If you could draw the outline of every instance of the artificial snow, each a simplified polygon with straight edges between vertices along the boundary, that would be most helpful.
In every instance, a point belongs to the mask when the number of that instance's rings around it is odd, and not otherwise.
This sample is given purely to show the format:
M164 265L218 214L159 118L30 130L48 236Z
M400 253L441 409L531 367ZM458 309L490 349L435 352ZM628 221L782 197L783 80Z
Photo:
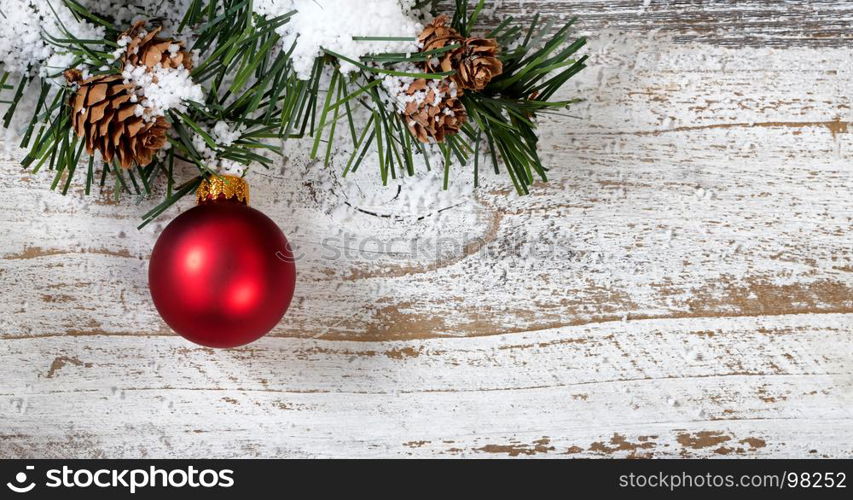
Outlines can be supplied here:
M418 52L417 41L355 41L352 37L406 37L415 39L424 27L417 19L414 0L256 0L255 11L270 18L297 11L290 20L277 30L283 38L283 47L288 50L296 43L292 57L295 71L303 80L310 77L315 60L326 49L354 60L369 54L390 52L403 53ZM341 71L347 73L355 70L357 66L341 60Z
M102 28L75 17L61 0L3 0L0 9L0 64L4 66L0 70L15 73L26 73L44 76L58 75L73 64L74 57L46 41L44 34L66 39L62 29L63 25L73 36L82 39L102 39L105 33ZM108 12L117 26L130 26L138 20L157 19L167 32L178 25L192 0L175 0L167 2L130 2L126 0L78 0L83 7L98 12Z
M133 83L137 88L137 94L140 98L140 110L138 114L152 120L157 116L164 116L166 112L173 109L182 112L186 111L187 102L191 101L200 103L204 101L204 90L191 79L189 70L185 68L164 68L159 64L151 70L145 66L133 66L128 64L123 71L122 75L126 83Z
M124 0L76 0L84 7L94 12L108 13L116 26L129 27L141 20L149 20L156 19L164 28L164 33L174 36L170 30L178 26L193 0L146 1ZM52 0L55 4L58 0Z
M212 128L208 128L203 125L199 125L213 140L219 148L211 148L200 134L195 134L192 139L194 148L196 149L207 167L220 174L243 176L246 171L246 166L238 162L219 157L219 149L229 147L242 137L245 130L243 127L234 128L226 122L222 121L218 121Z
M0 10L0 62L3 66L1 70L16 73L29 73L44 76L58 75L72 64L74 57L46 41L45 35L61 38L67 38L62 29L63 25L73 36L82 39L99 39L104 37L103 29L75 18L72 12L61 2L46 0L3 0Z
M414 7L415 0L369 0L362 2L347 0L257 0L255 11L272 18L296 10L294 16L278 30L283 37L282 48L288 50L296 43L292 58L295 70L300 77L309 78L316 58L326 49L356 60L368 54L390 52L413 53L418 51L417 35L424 29L420 19L425 15ZM42 26L47 34L55 34L56 23L48 5L51 0L3 0L3 14L14 21L0 24L0 57L7 71L58 75L73 64L73 56L61 53L43 39ZM188 70L157 67L151 69L127 65L122 74L126 82L136 86L137 115L150 120L171 110L185 112L189 101L204 102L204 89L190 79ZM176 26L191 0L179 0L163 8L164 3L144 2L138 5L118 0L79 0L83 6L100 12L109 11L117 26L128 26L140 19L158 18L168 30ZM218 148L211 148L198 135L194 144L209 167L222 173L243 174L246 166L218 158L218 151L234 143L245 132L220 122L213 124L198 123L216 142ZM410 101L423 102L429 89L409 94L405 92L415 79L409 77L387 76L382 81L381 94L388 108L402 111ZM78 22L61 2L51 2L61 22L80 38L94 39L103 38L103 31L84 22ZM334 158L348 158L348 139L342 126L339 130ZM408 38L401 41L355 41L353 37ZM120 39L114 55L116 59L122 56L129 40L125 37ZM425 199L412 200L413 211L431 204ZM341 60L341 71L352 72L356 66ZM401 64L400 71L419 72L418 68L410 64ZM26 123L16 121L10 128L19 131ZM80 67L85 78L96 68ZM445 97L435 88L435 100ZM372 163L379 160L368 155L365 162ZM179 34L171 33L167 36L180 38ZM437 82L429 81L427 86L435 86ZM328 73L322 83L328 84ZM171 50L181 50L177 44Z

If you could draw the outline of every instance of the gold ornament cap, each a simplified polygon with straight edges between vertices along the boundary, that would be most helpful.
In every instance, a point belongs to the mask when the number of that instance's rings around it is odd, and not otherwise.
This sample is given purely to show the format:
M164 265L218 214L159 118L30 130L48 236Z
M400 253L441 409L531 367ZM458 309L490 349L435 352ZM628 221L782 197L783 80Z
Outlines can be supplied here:
M249 184L242 177L227 175L222 176L212 176L204 179L198 187L196 192L197 200L199 204L206 202L221 200L235 200L247 205L249 204Z

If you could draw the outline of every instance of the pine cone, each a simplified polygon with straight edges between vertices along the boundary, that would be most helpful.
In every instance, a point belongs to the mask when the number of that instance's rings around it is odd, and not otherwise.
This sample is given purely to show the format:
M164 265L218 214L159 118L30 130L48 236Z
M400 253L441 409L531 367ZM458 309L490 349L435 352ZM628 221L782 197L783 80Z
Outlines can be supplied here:
M162 117L147 121L144 117L136 115L137 105L132 98L134 89L133 84L125 84L121 75L99 75L80 81L77 93L69 99L72 110L71 122L76 135L85 139L88 153L93 154L95 150L100 151L105 162L110 163L116 156L122 168L130 168L135 164L141 166L148 165L152 160L155 152L166 144L166 132L171 125Z
M421 52L426 52L443 48L448 45L459 44L460 47L437 54L429 58L424 64L425 70L429 72L445 72L454 70L458 64L462 53L462 47L463 37L454 29L446 25L448 18L444 14L435 18L433 22L427 25L417 39L421 44Z
M444 142L446 136L458 133L460 128L467 120L467 113L459 98L463 95L461 89L456 89L455 84L445 79L438 81L434 80L418 79L413 82L406 91L407 95L411 96L419 92L423 92L423 99L413 100L407 103L404 113L407 125L413 136L423 143ZM435 102L438 95L439 100Z
M483 90L493 78L501 74L503 70L502 62L497 58L499 47L496 39L472 38L464 39L457 31L447 25L447 16L442 15L426 26L418 39L421 44L421 52L440 49L452 44L459 44L459 48L451 50L435 55L424 63L424 69L429 72L442 72L455 71L456 73L450 77L460 89Z
M503 72L502 62L496 57L499 51L499 47L495 39L469 38L464 41L461 59L456 68L457 72L450 77L460 88L480 91L484 89L492 79Z
M138 67L144 65L150 70L159 64L164 68L176 69L181 67L192 70L192 58L185 48L184 42L161 38L157 36L161 31L163 27L157 27L150 31L145 30L146 21L138 21L132 28L122 34L121 39L126 37L131 38L126 47L125 54L122 59L123 64Z

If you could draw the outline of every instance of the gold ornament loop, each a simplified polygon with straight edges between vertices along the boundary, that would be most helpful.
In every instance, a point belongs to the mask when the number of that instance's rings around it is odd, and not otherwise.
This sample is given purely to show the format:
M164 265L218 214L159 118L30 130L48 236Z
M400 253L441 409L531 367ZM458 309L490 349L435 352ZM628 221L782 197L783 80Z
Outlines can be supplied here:
M249 203L249 184L242 177L228 175L222 176L212 176L203 180L196 191L197 200L199 204L204 202L222 199L229 200L236 200L248 205Z

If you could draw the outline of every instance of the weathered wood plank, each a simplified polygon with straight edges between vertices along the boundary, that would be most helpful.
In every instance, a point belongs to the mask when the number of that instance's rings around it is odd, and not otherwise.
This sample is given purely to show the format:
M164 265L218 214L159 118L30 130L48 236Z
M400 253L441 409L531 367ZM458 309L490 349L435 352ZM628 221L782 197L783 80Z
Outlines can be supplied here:
M525 199L507 195L503 179L486 179L484 189L471 193L468 186L443 194L425 177L402 189L376 190L375 172L366 166L347 180L310 162L296 143L278 170L252 173L253 204L278 221L302 255L296 301L282 324L269 337L248 348L222 352L198 348L172 335L151 307L146 284L147 257L159 231L188 201L142 232L134 228L154 200L111 201L109 192L86 198L78 190L65 198L48 190L49 175L20 173L13 157L0 163L0 412L0 455L25 457L424 456L848 457L852 455L853 246L851 242L853 170L853 60L845 27L852 8L847 2L551 2L537 3L549 13L575 12L585 17L580 30L595 34L589 49L592 65L565 94L588 98L565 116L544 119L541 145L553 178ZM505 2L502 12L531 11L533 2ZM456 185L471 178L454 171Z
M338 179L339 165L327 170L310 163L297 143L290 146L291 157L279 171L253 173L254 204L278 221L301 254L297 301L274 335L377 339L490 334L631 317L689 317L850 311L853 307L850 196L853 135L849 134L853 56L841 49L721 49L710 52L700 45L674 45L666 39L613 36L592 43L593 67L580 78L574 91L589 98L567 117L550 118L543 125L543 149L553 182L538 186L529 198L506 197L506 180L491 180L478 192L466 186L445 196L429 178L403 189L376 189L375 171L367 166L348 179ZM64 197L48 191L46 175L20 175L12 162L3 163L0 237L0 285L15 292L15 298L0 304L3 336L167 332L149 304L145 264L158 231L177 211L168 212L157 225L136 232L137 217L156 201L112 203L108 194L85 199L80 192ZM470 175L459 172L455 183L470 182Z
M853 454L851 401L853 341L853 315L828 314L757 318L628 321L490 337L379 343L267 338L250 347L225 352L193 347L176 338L151 337L18 339L0 342L3 422L0 452L3 456L385 456L700 456L849 456Z
M564 19L578 17L577 28L584 34L596 38L604 29L641 35L661 33L671 37L675 43L701 42L720 46L827 47L849 47L853 34L850 27L853 22L853 6L848 2L834 0L800 1L770 0L590 0L577 1L555 0L505 0L498 3L500 16L509 14L528 21L537 12Z

